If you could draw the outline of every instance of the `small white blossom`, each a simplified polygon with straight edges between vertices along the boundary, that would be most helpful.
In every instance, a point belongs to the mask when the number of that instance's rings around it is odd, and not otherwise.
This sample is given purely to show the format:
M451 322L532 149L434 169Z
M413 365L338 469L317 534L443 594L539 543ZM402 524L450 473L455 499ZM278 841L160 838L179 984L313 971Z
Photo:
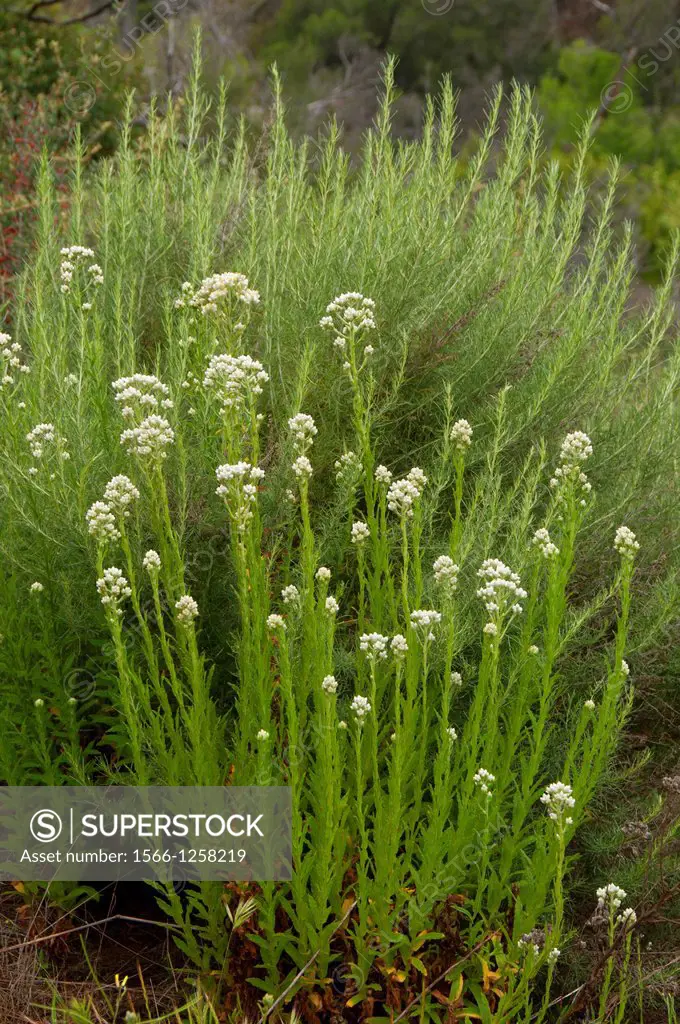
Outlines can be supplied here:
M575 800L572 794L572 786L558 781L549 785L541 797L541 802L546 805L549 818L560 825L564 824L569 825L573 824L573 820L569 813L575 806Z
M396 634L391 640L390 645L393 655L397 661L403 660L408 651L408 644L406 638L400 634Z
M361 461L354 451L346 451L334 464L336 471L336 480L345 487L349 489L355 486L361 474L363 468Z
M169 388L154 375L140 374L135 374L131 376L119 378L112 383L115 401L121 406L121 411L124 418L139 424L151 414L156 413L161 409L173 409L173 403L169 396Z
M634 533L627 526L620 526L616 531L614 543L615 549L624 561L633 561L640 546Z
M360 641L359 646L361 651L366 653L371 660L380 659L385 659L387 656L387 648L389 641L388 637L376 632L371 633L365 633L360 636Z
M367 524L361 521L356 521L352 524L351 531L351 542L360 547L364 542L370 538L370 530Z
M281 615L273 613L268 616L266 622L268 630L273 633L277 632L279 630L285 630L286 626L285 621Z
M356 717L358 725L362 725L365 717L371 712L372 708L368 699L357 694L352 700L350 707Z
M199 309L204 315L221 313L231 316L233 304L240 303L248 307L258 305L260 301L259 293L249 287L249 281L242 273L226 272L212 275L204 279L196 291L189 282L184 282L180 296L174 302L175 308L193 307ZM234 324L234 330L243 329L243 324Z
M313 419L309 414L299 413L288 420L288 425L293 435L295 450L303 454L309 450L318 431Z
M158 552L153 549L149 549L145 554L143 560L143 568L151 575L160 572L161 566L161 560Z
M216 394L221 404L223 413L230 409L239 409L246 405L251 398L260 395L263 390L263 385L269 381L269 376L260 362L247 355L234 356L227 354L219 354L211 357L204 374L203 385L205 390Z
M38 581L34 581L29 588L31 593L40 593L44 591L44 585Z
M53 423L38 423L32 430L28 432L26 436L33 458L38 459L42 458L45 450L45 446L50 446L60 442Z
M295 585L291 584L282 589L281 596L284 604L297 604L300 599L300 593L298 589Z
M637 922L637 916L635 910L629 906L623 910L616 918L615 925L623 925L625 930L629 930L633 928Z
M328 596L325 601L325 610L330 616L334 616L338 613L339 609L339 605L337 601L333 596Z
M450 675L450 679L453 686L460 687L463 685L463 679L461 673L457 671L451 671Z
M256 736L257 739L263 742L267 741L269 738L269 732L264 729L260 729Z
M174 442L175 434L168 421L159 415L153 414L142 421L140 425L122 432L120 441L129 454L145 457L155 461L165 459L167 455L166 448Z
M326 675L322 681L322 688L324 692L330 695L336 694L338 686L337 680L334 675Z
M513 614L518 614L523 610L519 602L527 597L527 593L520 585L520 577L500 560L491 558L485 560L477 574L483 580L483 585L477 591L477 596L483 599L487 611L500 619L509 611Z
M262 469L247 462L242 461L234 464L224 464L217 467L216 474L218 485L215 493L219 496L224 498L233 523L239 532L244 532L248 524L253 518L258 486L265 474Z
M121 535L116 525L116 520L109 504L103 501L97 501L87 510L86 519L89 534L95 538L99 544L104 544L118 540Z
M627 894L625 890L613 883L610 883L605 886L598 888L596 894L599 908L606 908L611 913L618 910Z
M589 710L594 710L596 706L595 701L591 699L589 699L584 702L584 707Z
M103 576L96 581L96 586L102 603L106 609L111 611L118 616L122 616L121 605L125 599L130 597L132 592L127 580L120 569L116 567L109 567L103 571Z
M324 566L322 566L317 569L316 574L316 579L320 582L326 583L330 581L331 575L331 570Z
M544 558L548 559L559 554L559 549L551 540L547 528L540 528L535 531L533 538L532 543L539 548L541 553Z
M22 361L22 346L17 342L13 342L9 334L0 332L0 391L16 384L15 373L25 374L30 372L30 367ZM19 403L21 407L25 407L25 403Z
M458 737L457 730L453 727L448 727L446 731L449 738L451 742L455 741Z
M452 427L450 436L456 450L460 452L465 452L471 445L473 431L469 423L466 419L459 419Z
M475 774L473 778L474 783L485 795L490 796L492 791L492 786L495 781L495 776L484 768L480 768Z
M488 622L484 625L483 630L484 634L491 636L496 636L498 633L498 626L493 622Z
M293 462L292 467L293 471L296 477L301 480L306 480L310 478L313 472L310 460L305 456L300 456Z
M560 452L560 463L550 481L550 486L557 490L559 500L564 500L560 490L564 485L572 487L578 492L589 493L592 487L582 467L584 462L589 458L593 451L592 443L587 435L580 431L575 431L567 435L562 444ZM585 506L585 499L581 499L580 504Z
M417 630L422 630L426 632L428 640L435 639L431 631L433 627L440 624L441 620L441 613L431 609L418 609L411 612L410 617L410 622L412 627Z
M452 593L457 589L458 580L459 566L447 555L442 555L437 558L433 564L434 577L436 582L443 585L448 593Z
M111 479L105 487L104 500L115 514L127 518L130 514L129 510L132 503L140 498L140 492L128 477L124 475L117 475Z
M348 343L353 346L356 339L365 332L375 328L374 311L375 304L373 300L357 292L348 292L337 296L326 308L326 314L319 322L322 328L334 334L333 345L342 352L346 350ZM365 355L369 356L374 349L369 345L364 348ZM371 351L366 353L366 347Z
M347 725L346 721L342 720L341 719L338 723L338 728L344 731L347 730Z
M34 700L34 707L38 709L40 709L44 707L44 701L42 698L38 698Z
M561 955L561 951L558 947L554 947L548 954L547 960L549 964L554 964L558 960Z
M539 649L537 645L530 645L527 650L527 653L533 656L538 655L539 651Z
M418 467L414 467L405 478L398 479L390 484L387 495L388 508L401 516L409 518L413 516L415 503L420 499L427 481L427 477Z
M175 603L175 607L177 614L177 620L184 626L191 626L199 613L198 605L194 598L189 595L184 595Z
M379 465L375 471L375 479L377 483L387 487L391 484L393 476L389 469L383 465Z

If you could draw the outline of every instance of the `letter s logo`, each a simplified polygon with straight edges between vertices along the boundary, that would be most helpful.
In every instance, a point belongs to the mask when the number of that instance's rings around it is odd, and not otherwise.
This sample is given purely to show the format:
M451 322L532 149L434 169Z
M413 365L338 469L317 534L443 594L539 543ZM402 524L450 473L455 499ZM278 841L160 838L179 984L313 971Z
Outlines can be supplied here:
M31 833L36 840L43 843L53 842L59 837L62 831L63 825L62 821L58 813L50 809L42 809L33 815L30 822L30 829Z

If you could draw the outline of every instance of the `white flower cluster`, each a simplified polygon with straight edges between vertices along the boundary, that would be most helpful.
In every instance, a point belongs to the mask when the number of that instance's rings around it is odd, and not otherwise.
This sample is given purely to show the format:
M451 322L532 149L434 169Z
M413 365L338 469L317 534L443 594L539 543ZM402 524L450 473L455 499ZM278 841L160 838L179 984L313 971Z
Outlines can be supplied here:
M29 588L31 593L40 593L44 591L44 585L38 581L34 581Z
M26 438L33 458L37 460L41 459L46 452L46 449L53 446L62 449L60 455L63 460L68 460L70 454L63 447L63 440L56 432L54 424L50 423L39 423L32 430L27 433ZM28 470L31 475L35 475L38 470L34 467Z
M124 430L120 437L120 443L125 447L128 454L149 458L154 461L166 459L167 455L166 448L174 442L175 434L167 419L153 413L145 419L136 427Z
M336 461L334 465L336 472L336 480L346 487L353 487L356 483L362 471L362 464L359 458L354 451L347 451Z
M540 799L546 805L549 818L558 823L569 825L574 824L569 812L575 805L575 800L572 794L572 786L558 781L548 786Z
M477 591L477 596L483 599L487 612L500 620L509 610L513 616L522 612L522 607L519 601L527 598L527 593L520 585L520 577L499 559L490 558L485 560L477 574L483 581L483 585ZM489 630L490 635L496 635Z
M121 604L132 595L131 589L127 580L120 569L116 567L111 567L104 570L103 576L96 581L96 587L101 599L101 604L118 616L122 616Z
M435 640L435 636L431 629L441 622L441 614L437 611L429 609L418 609L411 612L410 617L411 626L416 630L421 630L425 638L429 641Z
M375 469L375 479L377 483L385 487L389 487L394 476L388 468L381 464Z
M452 425L450 436L455 449L459 452L464 452L471 446L473 430L469 423L466 419L460 419Z
M85 260L94 258L94 250L78 245L67 247L60 249L61 261L60 269L61 289L62 293L67 294L70 290L74 272ZM87 282L98 286L104 283L102 268L98 264L94 263L87 267ZM83 308L90 308L90 304L86 303Z
M115 516L111 509L110 505L103 501L95 501L86 512L86 521L89 534L95 538L99 545L117 541L121 535L117 527Z
M189 595L183 595L175 604L175 608L177 615L177 621L184 626L188 627L192 625L199 613L197 602Z
M618 910L627 894L625 890L613 883L610 883L605 886L598 888L596 894L599 909L606 909L610 914Z
M370 530L367 524L361 521L356 521L352 523L351 532L351 542L360 547L370 538Z
M391 483L387 494L388 508L398 514L409 518L413 516L415 503L420 499L428 479L420 468L414 467L406 476Z
M640 546L633 531L625 526L620 526L616 531L614 543L614 547L623 560L629 561L633 560Z
M457 730L453 727L447 727L446 732L450 741L453 742L458 738Z
M560 452L560 465L555 469L554 474L550 481L551 488L557 489L562 485L569 484L584 493L590 493L592 486L582 468L583 463L592 455L593 449L590 439L586 434L580 431L576 431L568 434L563 441ZM580 502L581 506L585 506L585 498L581 498Z
M219 484L216 490L218 496L224 497L233 520L238 530L242 532L253 517L253 508L257 495L257 485L265 476L264 470L245 461L234 464L224 464L217 467L216 474Z
M288 420L288 425L293 435L294 442L294 447L297 452L304 453L310 449L313 443L313 438L317 435L318 431L314 421L310 415L303 413L299 413Z
M111 479L105 487L104 500L115 514L128 518L130 514L130 507L134 501L139 499L140 493L138 489L126 475L117 475Z
M10 334L0 332L0 391L15 384L14 372L17 371L24 374L30 373L30 367L22 362L22 348L18 342L12 342Z
M442 585L450 595L455 592L458 582L459 567L448 555L442 555L437 558L433 564L434 578L437 583Z
M334 333L333 344L343 356L346 352L348 341L353 344L356 338L365 332L375 329L374 311L375 301L357 292L348 292L335 297L326 308L326 315L319 320L321 327ZM374 351L372 345L366 345L363 351L364 357L369 357Z
M285 621L281 615L275 613L270 615L267 617L266 624L268 629L271 633L275 633L280 630L285 631L286 627Z
M301 455L295 459L292 465L292 468L295 475L299 480L308 480L311 476L313 471L311 463L307 456Z
M161 560L158 552L153 549L149 549L145 554L142 563L145 570L151 575L153 575L161 571Z
M491 796L493 783L495 782L495 776L487 770L483 768L480 768L473 777L473 781L478 788L487 796Z
M329 695L333 695L337 693L338 684L334 675L326 675L322 681L322 688L325 693Z
M223 412L231 408L240 408L252 397L260 395L264 386L270 379L262 364L248 355L233 356L228 354L219 354L211 357L204 374L203 387L208 391L215 392L220 400Z
M266 742L268 740L270 735L268 731L264 729L260 729L256 735L256 738L262 742Z
M339 604L337 600L332 596L328 596L325 601L325 609L326 613L330 616L334 616L338 614L339 608Z
M281 596L284 604L295 605L299 603L300 599L300 593L298 589L295 585L291 584L282 589Z
M405 637L401 634L396 634L392 639L390 645L395 660L400 661L404 659L408 651L408 644Z
M360 641L359 646L361 651L365 652L370 659L374 660L387 658L387 648L390 638L376 632L372 633L365 633L360 636Z
M55 440L55 428L53 424L49 423L39 423L25 436L30 446L32 456L37 459L41 458L44 452L44 448L45 444L52 444Z
M121 407L121 412L124 418L138 423L146 418L151 412L156 412L160 409L173 409L173 403L169 396L169 388L155 376L138 373L128 377L123 377L113 381L112 385L115 395L115 400Z
M239 302L249 306L257 305L260 301L259 292L250 288L248 279L243 274L231 272L212 275L204 279L196 291L188 281L182 285L182 295L176 299L174 304L177 309L189 306L200 309L203 314L216 313L222 309L229 310L233 302Z
M625 930L629 930L633 928L637 922L637 915L635 911L632 907L625 908L616 918L615 924L623 926Z
M352 700L350 706L356 717L358 725L362 725L365 717L371 712L372 708L368 699L360 695L356 695Z
M317 570L315 574L317 580L322 583L328 583L331 578L331 570L324 566L320 566Z
M551 541L549 533L547 529L543 527L535 531L532 541L533 545L538 547L543 557L548 559L559 554L559 548Z
M292 465L293 472L300 481L308 480L313 472L311 462L305 453L312 448L314 436L318 433L317 428L312 417L303 413L299 413L288 420L288 425L293 435L293 446L298 455Z

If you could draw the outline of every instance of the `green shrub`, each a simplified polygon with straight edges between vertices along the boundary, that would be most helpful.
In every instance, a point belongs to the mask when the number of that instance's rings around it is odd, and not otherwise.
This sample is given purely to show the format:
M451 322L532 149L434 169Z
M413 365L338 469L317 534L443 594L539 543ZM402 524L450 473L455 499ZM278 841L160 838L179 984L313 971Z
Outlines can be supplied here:
M41 166L38 247L20 282L3 386L2 617L2 779L15 784L99 779L146 784L286 783L293 790L295 871L291 885L261 884L247 917L261 958L251 984L273 996L306 966L305 985L324 985L341 960L349 971L344 1000L377 999L395 1006L438 961L438 943L456 941L467 961L446 975L454 1005L484 1016L500 1006L504 1019L545 1018L559 949L568 939L569 845L607 768L631 700L626 657L652 642L677 605L676 563L670 553L677 419L670 400L680 368L667 343L676 246L656 302L637 317L625 312L631 273L630 231L615 241L610 226L615 180L585 242L585 142L566 188L555 165L540 170L540 132L527 91L512 91L503 149L487 171L502 99L496 92L478 151L464 169L453 156L454 100L449 83L428 107L423 140L395 145L389 135L392 70L387 68L384 103L358 168L352 172L332 124L316 152L287 138L279 95L266 142L250 150L243 125L229 126L222 92L213 139L200 139L207 106L195 77L184 113L150 114L148 142L137 154L127 119L118 155L85 175L76 142L68 226L56 231L51 169ZM202 883L185 900L168 888L158 898L178 927L178 943L199 967L229 971L230 912L218 885ZM640 529L643 544L633 589L634 534L618 528L623 517ZM609 945L622 934L611 904Z

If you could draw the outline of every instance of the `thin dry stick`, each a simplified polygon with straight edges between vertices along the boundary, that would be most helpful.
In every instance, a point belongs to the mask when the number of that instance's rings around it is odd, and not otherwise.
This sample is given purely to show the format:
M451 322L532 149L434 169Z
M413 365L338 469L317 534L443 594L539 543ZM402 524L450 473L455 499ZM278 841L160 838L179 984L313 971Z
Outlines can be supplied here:
M273 1011L286 997L306 971L316 959L320 952L319 948L293 979L281 995L277 998L263 1015L262 1015L258 1024L264 1024L267 1018ZM336 927L333 932L331 938L345 922L356 905L356 901L354 901Z
M452 970L468 959L488 942L493 933L486 936L462 958L451 965L441 974L423 991L419 994L393 1022L393 1024L398 1024L415 1005L441 981L445 979Z
M54 940L56 938L61 938L79 932L119 920L140 924L152 925L169 930L176 930L179 926L172 924L167 924L162 922L139 918L121 914L117 914L79 926L40 937L0 949L0 954L21 950L31 946Z

